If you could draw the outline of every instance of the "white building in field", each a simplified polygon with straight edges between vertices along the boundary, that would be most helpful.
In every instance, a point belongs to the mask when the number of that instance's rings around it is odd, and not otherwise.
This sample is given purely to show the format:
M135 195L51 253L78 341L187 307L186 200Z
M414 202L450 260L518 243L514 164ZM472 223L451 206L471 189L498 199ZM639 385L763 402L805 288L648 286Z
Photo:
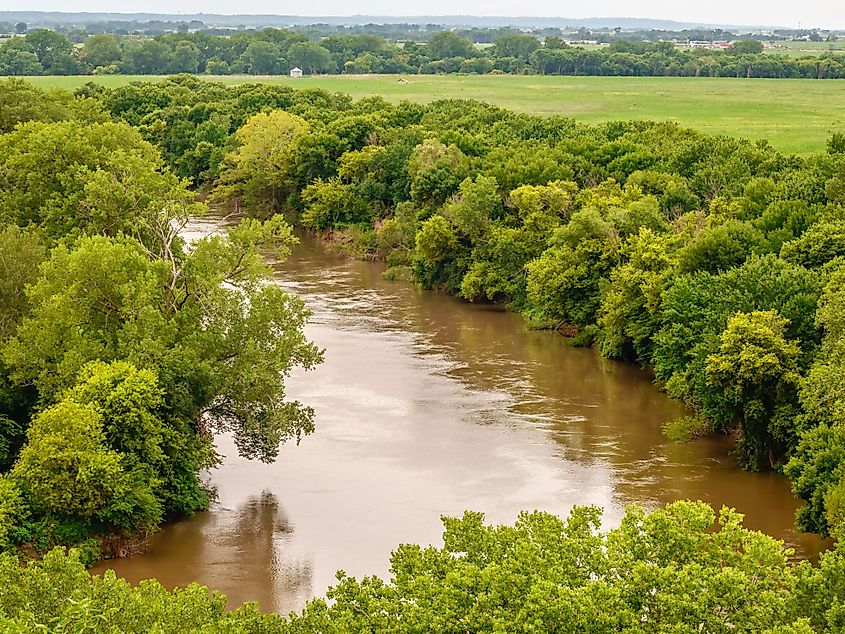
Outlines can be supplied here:
M295 78L300 78L304 75L302 69L295 67L290 70L290 77Z

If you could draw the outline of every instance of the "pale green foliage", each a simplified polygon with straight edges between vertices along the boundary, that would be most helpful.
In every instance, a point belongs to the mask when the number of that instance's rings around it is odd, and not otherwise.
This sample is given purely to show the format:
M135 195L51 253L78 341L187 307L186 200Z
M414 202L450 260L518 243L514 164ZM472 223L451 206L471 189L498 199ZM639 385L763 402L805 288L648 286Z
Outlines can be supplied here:
M43 400L49 402L57 400L61 392L73 385L82 366L95 359L110 361L120 357L122 348L145 348L144 342L158 339L170 330L161 311L161 296L168 274L166 263L151 261L138 243L127 239L115 240L99 236L80 240L72 250L62 244L52 251L50 259L42 265L40 279L26 291L33 310L21 324L16 335L6 347L5 358L14 378L21 382L34 382ZM88 327L73 327L77 323ZM125 336L119 332L129 329Z
M411 179L411 197L417 204L443 204L456 191L460 184L469 174L469 160L459 148L453 145L446 145L435 139L427 139L415 148L406 167Z
M76 98L69 92L57 90L43 91L38 89L25 79L7 78L0 81L0 133L12 132L16 125L30 121L53 122L72 119L87 124L104 122L107 118L101 103L92 98Z
M26 507L21 495L19 488L13 479L7 476L0 474L0 551L4 550L8 544L8 539L11 532L20 522L26 514Z
M320 230L343 224L359 222L369 220L368 205L367 201L358 196L354 188L343 183L337 177L325 181L318 179L301 191L301 198L306 207L300 220L304 226Z
M255 604L248 604L233 612L226 612L226 596L195 584L171 592L154 580L143 581L135 588L109 571L101 577L90 577L81 561L79 552L72 550L67 554L58 548L46 554L42 561L30 561L25 567L13 556L0 556L0 627L5 632L115 632L138 633L161 632L197 632L226 634L267 633L283 631L279 616L261 614Z
M34 418L27 434L28 442L19 455L11 474L32 500L37 510L60 516L74 516L89 519L108 512L108 507L119 500L128 488L128 481L120 463L120 454L106 447L102 426L102 419L93 406L66 400L45 410Z
M329 602L315 599L291 625L291 632L492 632L681 632L758 631L784 626L808 615L793 595L809 571L807 566L792 566L786 561L790 552L770 537L742 528L740 514L725 508L718 516L704 503L677 502L649 515L637 507L629 508L619 528L598 535L600 510L593 508L575 508L566 521L544 513L522 513L514 526L484 526L482 514L467 512L462 519L445 519L444 548L404 545L392 553L390 582L368 577L360 581L341 575L339 585L328 592Z
M603 287L601 308L598 322L601 327L600 350L602 355L613 358L628 358L636 356L642 359L650 359L653 335L659 327L659 315L661 295L670 281L678 259L674 248L679 239L673 235L661 235L648 228L641 228L638 234L630 236L621 249L625 263L615 268L611 274L609 283Z
M236 133L238 148L226 157L220 180L222 184L216 192L219 197L243 205L250 214L261 214L268 216L280 210L290 190L288 179L294 158L292 153L296 141L308 132L308 124L302 118L281 110L275 110L268 113L259 113L251 117Z
M678 441L688 441L709 434L713 431L711 422L703 418L695 416L685 416L665 422L663 428L664 433L669 440Z
M756 311L750 314L739 313L729 320L726 330L721 334L719 351L707 358L707 373L711 380L739 398L748 392L759 393L782 382L793 385L798 382L797 361L801 349L795 344L784 339L786 320L775 311Z
M567 220L574 205L574 201L578 188L576 183L569 181L553 181L545 185L523 185L510 192L509 197L511 206L515 209L524 223L528 223L531 217L537 214Z
M197 471L213 463L210 439L197 436L186 422L167 413L163 390L159 385L156 374L150 370L139 370L130 363L119 361L108 364L101 361L95 361L83 367L73 388L64 394L64 398L84 405L92 405L101 417L104 441L108 448L119 453L122 467L131 482L131 489L122 496L101 519L114 525L134 527L156 527L165 513L188 512L207 506L207 495L197 477Z
M476 180L466 179L461 183L458 194L453 202L445 206L442 213L452 223L456 230L465 236L473 243L482 239L490 226L490 222L502 214L502 203L496 179L492 177L478 176Z
M723 392L728 407L742 431L743 441L759 463L765 456L773 467L777 456L782 453L782 446L790 446L795 444L795 430L791 427L795 412L792 406L800 379L798 364L801 351L797 343L784 338L788 321L775 311L757 311L750 313L739 313L728 320L727 327L720 336L718 350L706 358L705 372L709 383Z
M439 215L434 215L422 224L416 238L415 254L418 259L426 266L435 267L449 258L457 247L457 238L447 219Z
M157 417L157 411L164 406L163 390L159 387L156 375L150 370L139 370L129 363L121 361L108 364L98 360L83 367L77 378L77 384L65 394L66 398L82 404L91 404L102 418L104 434L111 448L131 457L133 463L159 466L165 458L162 448L164 430L162 421Z
M385 147L373 145L368 145L360 150L354 151L346 152L338 159L338 177L345 182L365 179L371 175L371 170L375 161L385 155Z
M20 126L12 133L0 136L0 220L23 226L38 225L53 241L69 234L133 235L153 249L154 232L173 217L182 217L202 210L186 187L171 174L161 171L162 161L154 147L142 139L137 131L123 123L81 124L75 120L55 123L31 122Z
M0 230L0 341L2 341L14 332L14 328L29 308L25 292L25 287L36 280L39 266L46 256L45 249L37 232L24 230L14 225L8 225Z
M780 253L784 259L812 268L817 268L822 266L838 257L845 256L845 219L841 218L834 220L823 220L815 224L798 238L784 244Z

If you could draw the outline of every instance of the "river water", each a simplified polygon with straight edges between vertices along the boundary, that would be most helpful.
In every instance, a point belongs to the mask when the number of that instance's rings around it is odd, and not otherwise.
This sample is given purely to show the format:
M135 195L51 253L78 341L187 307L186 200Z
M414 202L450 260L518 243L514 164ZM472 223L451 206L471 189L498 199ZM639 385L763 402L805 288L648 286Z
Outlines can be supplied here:
M287 261L277 266L277 283L303 298L314 313L306 334L326 351L324 364L309 372L297 372L287 380L289 396L315 407L317 431L299 444L283 447L276 464L266 465L239 458L229 437L216 439L225 462L209 476L219 495L210 511L170 525L152 539L150 551L138 557L101 563L95 571L111 568L134 583L153 576L169 587L196 581L227 593L233 607L244 601L258 601L262 609L285 613L300 609L308 598L324 593L339 568L354 576L388 575L389 551L400 543L440 543L440 515L460 515L465 508L485 512L490 522L512 522L520 510L538 509L565 515L573 505L602 505L607 526L616 525L627 503L636 502L652 507L685 497L733 507L746 515L746 525L786 540L800 557L814 557L825 546L817 537L794 532L793 515L797 505L783 476L742 472L728 454L731 445L723 438L676 444L662 437L661 423L684 413L680 405L658 391L646 373L631 365L601 360L593 351L573 348L556 333L526 331L521 317L496 307L467 304L441 293L418 290L408 283L384 281L382 264L347 260L329 252L306 236ZM213 218L191 225L193 236L214 229Z

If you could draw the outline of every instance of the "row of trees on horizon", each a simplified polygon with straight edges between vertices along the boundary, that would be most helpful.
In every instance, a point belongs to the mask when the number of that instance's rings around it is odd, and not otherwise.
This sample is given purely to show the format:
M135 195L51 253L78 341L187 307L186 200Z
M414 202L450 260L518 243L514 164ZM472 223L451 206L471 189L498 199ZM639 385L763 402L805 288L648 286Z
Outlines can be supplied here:
M620 40L599 48L568 45L561 37L548 36L542 40L532 35L511 33L496 36L489 46L479 47L473 41L449 30L431 34L425 42L392 42L380 36L366 34L317 36L314 40L299 32L273 29L222 36L199 33L175 33L152 38L103 34L88 35L78 45L62 33L40 28L21 37L10 38L0 46L0 75L18 76L100 74L161 75L182 73L284 75L296 66L309 74L435 74L446 73L485 74L490 73L525 74L633 76L685 76L835 79L845 77L845 56L831 52L796 58L782 54L764 52L761 41L740 39L724 50L680 48L671 42L639 42Z

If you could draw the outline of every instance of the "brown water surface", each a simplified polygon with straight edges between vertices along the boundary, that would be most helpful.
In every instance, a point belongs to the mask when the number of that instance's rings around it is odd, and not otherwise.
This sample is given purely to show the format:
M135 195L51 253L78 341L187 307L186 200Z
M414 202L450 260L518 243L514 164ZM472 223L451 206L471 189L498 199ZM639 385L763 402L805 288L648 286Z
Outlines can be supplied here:
M815 556L824 545L817 537L795 533L792 516L797 505L783 476L742 472L730 457L728 440L704 440L686 444L666 441L660 424L683 413L682 408L657 390L647 374L634 366L602 360L593 351L573 348L556 333L526 331L521 317L495 307L467 304L443 294L418 290L408 283L384 281L379 263L352 261L327 253L317 242L306 237L287 262L277 266L277 283L302 297L314 312L306 334L326 350L325 363L313 372L297 372L287 380L289 396L315 407L317 431L297 445L284 446L276 463L268 466L239 458L229 437L219 437L217 443L226 460L210 477L220 496L210 511L171 525L153 538L151 550L143 556L101 564L134 582L154 576L169 587L196 581L227 593L232 607L244 601L258 601L262 609L286 612L300 609L308 598L324 593L339 568L352 575L387 574L389 551L401 542L440 543L440 515L458 515L466 508L485 512L490 522L512 522L520 510L539 509L565 515L573 505L595 504L604 507L607 526L617 524L625 504L636 501L651 508L680 498L702 499L717 506L728 505L746 514L746 524L786 540L802 558ZM214 228L210 219L191 226L194 235Z

